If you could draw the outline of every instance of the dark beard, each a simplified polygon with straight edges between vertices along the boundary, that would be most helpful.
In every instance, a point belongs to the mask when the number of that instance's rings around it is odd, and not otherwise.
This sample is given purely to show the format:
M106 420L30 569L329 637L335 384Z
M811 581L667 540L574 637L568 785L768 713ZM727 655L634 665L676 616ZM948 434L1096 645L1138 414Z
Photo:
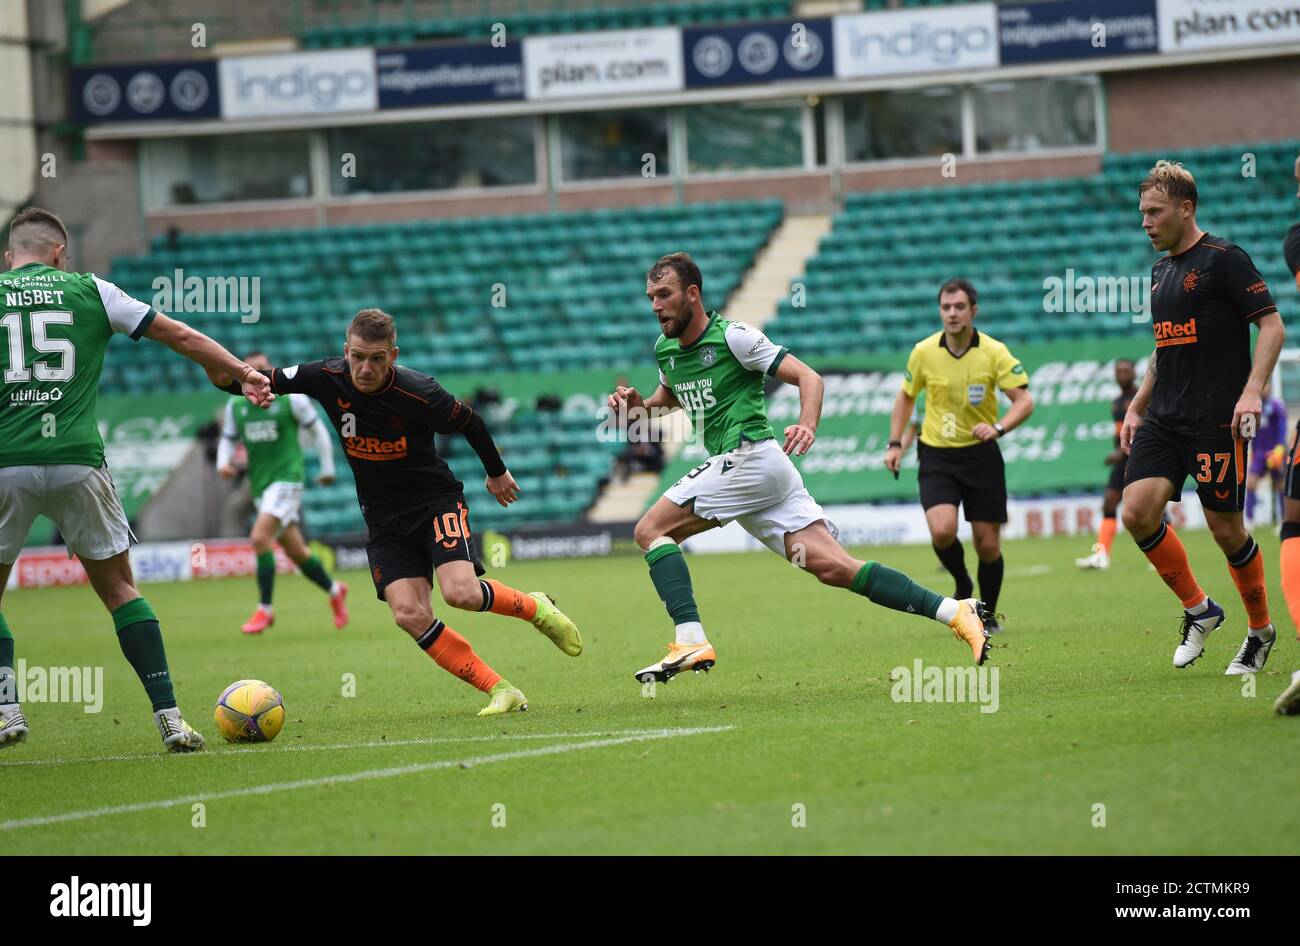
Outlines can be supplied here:
M690 311L683 306L683 310L674 316L668 328L664 332L665 337L671 339L679 338L684 332L690 321Z

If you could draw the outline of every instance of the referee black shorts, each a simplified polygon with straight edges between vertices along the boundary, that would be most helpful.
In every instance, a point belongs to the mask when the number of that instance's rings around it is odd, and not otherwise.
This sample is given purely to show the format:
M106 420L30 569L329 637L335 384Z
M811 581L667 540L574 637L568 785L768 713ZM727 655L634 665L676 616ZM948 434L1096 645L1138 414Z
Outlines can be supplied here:
M959 505L963 507L966 521L1007 523L1008 519L1005 465L998 445L993 441L963 447L949 448L934 447L918 441L919 485L921 502L924 509L943 504Z
M1248 453L1248 441L1234 438L1227 426L1195 435L1174 432L1148 420L1140 426L1134 436L1128 460L1125 485L1145 478L1160 477L1170 480L1175 485L1171 501L1181 502L1183 484L1188 476L1195 477L1197 493L1203 508L1219 512L1240 512L1244 511Z

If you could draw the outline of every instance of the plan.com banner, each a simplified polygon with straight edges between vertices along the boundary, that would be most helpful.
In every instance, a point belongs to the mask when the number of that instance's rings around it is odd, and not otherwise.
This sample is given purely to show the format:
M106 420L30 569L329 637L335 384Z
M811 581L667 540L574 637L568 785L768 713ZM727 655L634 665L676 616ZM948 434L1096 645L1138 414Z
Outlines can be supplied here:
M1119 392L1113 380L1113 358L1130 357L1142 361L1152 347L1149 337L1051 345L1015 346L1012 350L1028 370L1036 408L1029 420L999 443L1006 465L1008 489L1013 495L1086 489L1100 491L1110 470L1102 461L1113 448L1114 427L1109 405ZM826 384L822 418L814 448L797 462L810 493L822 504L914 499L918 496L915 448L909 451L897 481L883 466L891 410L903 378L904 354L866 355L814 361ZM768 414L779 439L785 427L798 422L799 390L787 384L768 389ZM687 447L662 476L663 489L706 458L701 443Z
M679 91L685 87L681 31L675 27L530 37L522 41L526 99L541 100Z
M1293 0L1158 0L1160 35L1160 51L1166 53L1250 46L1300 43L1300 9Z

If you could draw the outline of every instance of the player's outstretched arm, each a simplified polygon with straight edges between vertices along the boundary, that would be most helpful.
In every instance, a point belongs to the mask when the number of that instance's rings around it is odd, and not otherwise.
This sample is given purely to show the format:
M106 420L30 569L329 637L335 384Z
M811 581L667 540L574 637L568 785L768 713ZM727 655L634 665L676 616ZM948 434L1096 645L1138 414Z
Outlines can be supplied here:
M803 455L812 447L822 411L824 392L824 381L818 373L795 357L787 353L778 364L774 377L785 383L798 386L800 394L800 415L797 424L785 427L785 437L784 450L787 455Z
M210 377L215 372L240 380L243 394L255 405L262 406L270 402L272 396L268 379L235 356L214 340L184 323L158 312L144 332L145 336L164 345L207 369Z
M661 383L649 399L644 399L635 387L619 385L614 392L607 397L607 406L616 413L624 403L628 409L642 409L648 411L662 410L669 411L680 408L680 404L670 388Z

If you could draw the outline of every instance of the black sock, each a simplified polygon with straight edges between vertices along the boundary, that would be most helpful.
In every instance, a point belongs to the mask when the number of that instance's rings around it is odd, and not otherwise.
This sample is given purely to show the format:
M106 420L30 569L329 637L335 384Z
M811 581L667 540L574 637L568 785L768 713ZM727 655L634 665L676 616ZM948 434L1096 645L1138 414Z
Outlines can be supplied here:
M1000 594L1004 573L1004 558L1000 555L995 561L986 563L982 561L979 563L977 572L981 598L990 610L996 610L997 601Z
M947 548L941 549L937 546L933 546L936 556L956 581L956 589L953 596L959 600L970 598L973 594L974 586L964 561L964 549L959 539L955 539Z

